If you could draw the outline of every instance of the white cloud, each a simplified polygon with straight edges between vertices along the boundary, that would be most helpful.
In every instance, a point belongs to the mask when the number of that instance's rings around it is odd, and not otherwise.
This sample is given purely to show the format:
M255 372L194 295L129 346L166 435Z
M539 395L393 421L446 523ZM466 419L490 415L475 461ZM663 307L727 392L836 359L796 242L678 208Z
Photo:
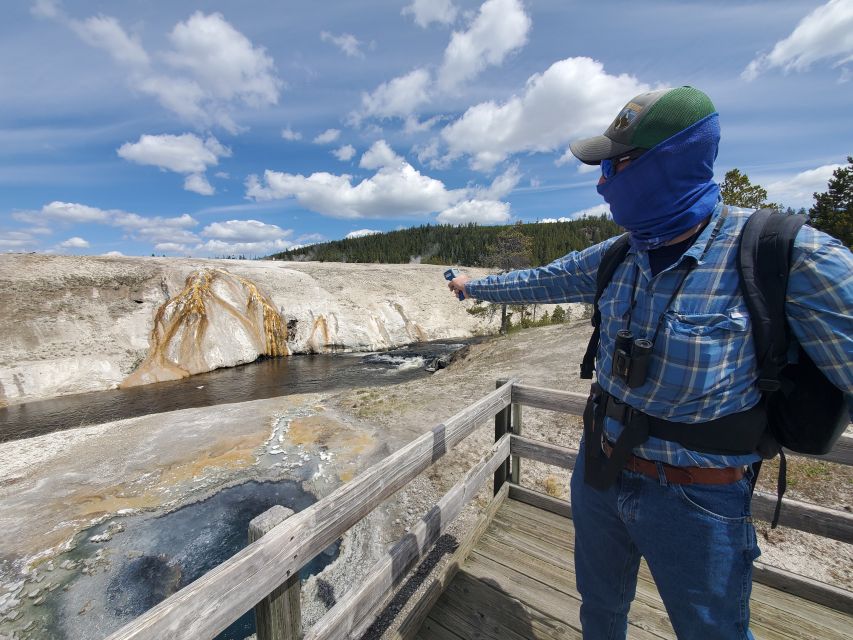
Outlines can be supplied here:
M431 23L436 22L440 24L452 24L455 20L459 10L453 5L452 0L413 0L412 4L404 7L401 13L404 15L410 14L413 16L415 23L423 28L427 28Z
M843 166L839 164L831 164L804 171L792 176L785 177L767 182L766 187L769 200L778 204L795 208L805 207L809 208L814 202L813 193L826 191L828 183L834 171Z
M557 221L563 221L574 220L586 217L598 217L602 215L611 217L609 206L604 203L591 207L575 211L564 217L560 217ZM552 219L545 219L541 222L552 221L556 221Z
M116 62L134 67L147 67L150 61L149 56L137 38L128 35L115 18L106 16L95 16L84 20L70 20L69 26L82 40L91 46L107 51Z
M201 254L209 256L219 256L242 255L252 257L259 257L287 250L293 248L295 244L284 239L278 239L256 242L230 242L214 239L192 247L193 254Z
M316 144L328 144L334 142L339 138L341 131L337 129L330 128L315 137L313 141Z
M155 135L143 134L136 143L125 143L116 151L120 157L138 164L155 166L178 173L187 174L204 172L208 167L217 165L220 157L230 157L231 151L222 145L212 136L204 140L190 133L179 135Z
M438 75L438 85L444 91L456 90L461 84L474 77L487 67L501 65L508 54L524 46L532 22L525 12L520 0L486 0L480 8L479 12L468 30L454 33L445 53L443 63Z
M489 101L471 107L456 121L444 128L441 134L452 158L468 154L475 169L488 170L511 154L525 151L552 152L578 136L599 134L606 129L615 114L631 96L650 90L649 86L626 74L615 76L607 74L600 62L584 57L563 59L551 65L544 73L531 76L526 83L524 93L501 104Z
M352 159L356 153L356 149L351 145L347 144L331 152L339 161L346 162Z
M225 241L246 243L255 242L265 242L288 237L293 234L292 230L285 230L273 224L268 224L255 220L230 220L223 222L216 222L207 226L202 230L201 235L207 238Z
M286 127L288 128L283 129L281 133L283 139L290 141L297 141L302 139L302 134L298 132L293 131L290 127Z
M500 200L509 194L517 185L521 177L517 164L507 169L504 173L496 177L488 188L478 190L480 196L486 200Z
M403 158L397 155L386 142L385 140L377 140L362 156L359 163L359 168L370 169L378 169L384 167L397 166L405 162Z
M218 13L207 15L198 10L184 22L177 23L168 35L169 49L149 54L138 38L128 34L116 18L99 15L82 20L68 19L56 12L49 16L60 19L87 44L105 50L120 65L128 70L128 83L133 89L156 98L161 105L202 130L218 125L233 134L240 131L233 114L242 107L256 108L277 103L282 82L276 75L274 63L263 47L256 46ZM42 2L33 9L43 15L50 15L54 3Z
M143 134L137 143L125 143L116 151L120 157L138 164L156 166L162 169L182 174L188 174L185 180L184 189L204 195L212 195L215 191L203 174L208 167L217 165L220 157L230 157L231 151L212 136L204 140L190 133L179 135L153 135Z
M115 250L111 251L109 251L105 253L101 254L101 256L106 257L123 257L124 255L122 252Z
M352 34L346 33L336 36L329 32L325 31L321 32L322 42L330 42L336 46L349 57L353 57L364 58L364 54L360 49L362 43Z
M36 0L30 9L32 15L39 18L46 18L51 19L59 17L61 14L57 0Z
M312 174L308 177L269 170L265 171L263 182L253 175L246 182L247 196L258 201L289 198L296 198L300 205L313 211L338 218L393 217L420 215L443 210L462 197L462 193L448 191L442 182L423 175L403 161L399 166L382 168L372 177L353 185L351 176L346 174L338 176L324 172Z
M442 211L437 218L438 223L459 225L471 222L482 224L501 224L510 220L510 207L509 203L492 200L466 200Z
M801 20L791 34L786 38L777 42L769 54L762 54L753 59L740 76L747 81L753 80L763 72L772 68L782 68L786 71L804 71L817 61L827 59L835 59L834 67L853 61L853 3L849 0L830 0L825 4L815 9Z
M75 236L68 239L60 243L59 246L62 248L88 248L90 245L90 243L84 239L80 237Z
M445 118L441 115L434 116L421 122L415 115L411 115L405 118L404 132L409 135L420 133L423 133L430 130L436 124Z
M8 251L19 251L35 247L38 243L37 239L30 233L18 231L5 231L0 234L0 250Z
M214 195L215 191L214 187L210 184L205 175L201 174L191 174L186 177L184 183L184 189L198 194L207 196Z
M184 244L173 242L161 242L154 245L153 250L165 253L174 253L189 254L189 248Z
M117 209L106 210L77 203L54 201L45 205L38 211L18 212L12 215L15 219L30 223L43 225L51 222L63 224L98 223L122 229L135 239L154 242L161 241L197 241L197 236L189 230L199 223L188 214L170 218L166 218L159 216L147 217Z
M345 239L350 239L364 237L381 233L381 231L368 229L359 229L346 234Z
M356 120L364 116L370 116L380 118L405 117L413 113L415 109L429 100L429 91L431 80L430 72L425 69L418 68L403 76L398 77L382 84L370 94L362 93L362 113L353 115Z

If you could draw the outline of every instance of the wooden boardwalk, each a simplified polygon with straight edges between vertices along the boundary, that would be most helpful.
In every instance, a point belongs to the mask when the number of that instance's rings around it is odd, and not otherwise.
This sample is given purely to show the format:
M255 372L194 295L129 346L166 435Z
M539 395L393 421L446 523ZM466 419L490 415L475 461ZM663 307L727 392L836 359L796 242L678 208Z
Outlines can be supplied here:
M418 640L492 639L497 640L550 640L580 638L579 615L580 599L576 590L572 558L574 531L570 519L512 499L505 499L488 527L432 609L417 635ZM754 584L751 605L751 628L757 639L840 640L853 638L853 617L761 584ZM636 593L629 615L629 639L676 638L647 566L642 562Z

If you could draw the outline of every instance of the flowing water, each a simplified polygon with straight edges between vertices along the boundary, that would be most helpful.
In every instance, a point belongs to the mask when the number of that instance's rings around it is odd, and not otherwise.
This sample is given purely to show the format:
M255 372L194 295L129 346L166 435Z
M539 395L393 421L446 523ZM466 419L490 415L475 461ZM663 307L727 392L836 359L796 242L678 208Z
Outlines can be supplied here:
M293 356L278 358L265 358L248 365L221 369L179 380L135 387L63 396L41 401L12 405L0 410L0 442L32 437L56 431L180 409L208 406L303 393L310 393L364 386L383 386L400 383L429 375L425 367L478 339L435 341L415 344L385 352L366 354L349 353Z

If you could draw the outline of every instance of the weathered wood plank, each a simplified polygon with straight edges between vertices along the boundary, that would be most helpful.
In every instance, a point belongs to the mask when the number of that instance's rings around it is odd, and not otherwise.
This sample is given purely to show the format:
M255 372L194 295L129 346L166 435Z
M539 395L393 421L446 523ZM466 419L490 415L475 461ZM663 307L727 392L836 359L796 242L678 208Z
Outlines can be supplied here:
M366 579L359 588L349 593L332 607L305 635L305 640L339 640L345 638L359 638L373 622L381 609L411 568L425 555L463 509L477 493L486 479L508 458L510 449L510 434L505 434L492 448L432 509L371 568Z
M515 403L511 405L511 431L514 436L522 436L522 405ZM521 457L517 455L512 457L511 462L511 483L520 484L521 470Z
M298 571L255 606L256 632L257 640L297 640L301 633L301 582ZM250 521L248 532L248 542L252 543L261 538L276 526L294 515L294 511L281 505L276 505Z
M486 637L495 640L562 640L582 637L579 631L562 622L544 614L532 606L519 600L504 592L492 584L474 578L462 570L457 575L440 600L442 615L446 612L461 626L465 628L467 637Z
M165 600L110 636L110 640L124 640L145 638L202 639L212 638L291 576L388 497L405 485L469 434L480 424L509 405L512 381L482 398L348 482L322 500L292 517L199 579Z
M846 614L853 616L853 593L844 589L802 576L756 561L753 568L753 577L754 581Z
M788 499L784 498L779 521L780 525L819 535L848 543L853 543L853 514L838 510ZM753 516L766 521L771 521L777 500L776 496L756 491L753 496L752 503Z
M540 492L517 485L511 485L509 497L514 500L542 509L563 517L571 518L571 506L569 502L561 500Z
M465 640L463 636L458 635L454 632L442 625L440 621L435 618L429 617L424 623L417 637L427 640Z
M551 389L515 384L512 391L512 402L532 407L577 415L582 415L587 401L587 395Z
M488 581L507 594L530 605L548 616L560 621L576 630L580 630L579 615L580 601L544 583L527 576L478 553L476 547L464 567L464 571L482 581ZM663 634L650 631L645 625L656 626L653 621L635 615L629 632L630 638L675 638L674 633Z
M527 438L513 434L512 441L512 454L565 469L573 469L578 454L577 450L568 448L538 440Z
M492 500L486 509L479 518L476 525L468 532L450 559L424 589L424 595L411 610L404 614L397 629L389 632L386 636L389 640L409 640L415 636L427 617L431 609L447 586L451 582L477 542L490 525L495 514L505 501L508 494L509 485L505 484L499 493Z

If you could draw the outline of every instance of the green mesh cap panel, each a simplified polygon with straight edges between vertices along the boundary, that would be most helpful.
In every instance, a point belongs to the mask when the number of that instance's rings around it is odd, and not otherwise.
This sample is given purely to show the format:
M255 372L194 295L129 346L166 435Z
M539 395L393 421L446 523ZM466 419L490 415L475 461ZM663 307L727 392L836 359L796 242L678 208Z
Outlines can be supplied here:
M656 101L642 117L635 130L630 143L637 147L649 149L716 111L715 107L708 96L693 87L686 86L673 89Z

